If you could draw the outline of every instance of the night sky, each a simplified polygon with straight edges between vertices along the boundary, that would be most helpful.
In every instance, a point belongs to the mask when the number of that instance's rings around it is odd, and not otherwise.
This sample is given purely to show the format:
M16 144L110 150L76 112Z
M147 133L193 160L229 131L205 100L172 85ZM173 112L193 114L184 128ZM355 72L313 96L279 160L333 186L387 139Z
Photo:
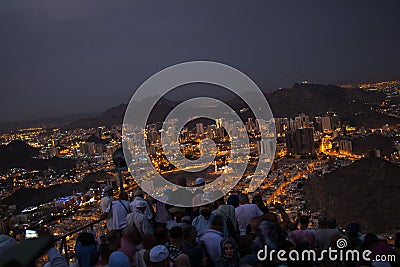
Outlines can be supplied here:
M265 91L270 91L306 80L315 83L329 84L400 79L400 1L320 1L274 1L270 0L250 1L152 1L68 0L18 1L1 1L0 12L0 121L13 121L86 112L98 112L128 101L136 88L152 74L170 65L191 60L211 60L228 64L245 72Z

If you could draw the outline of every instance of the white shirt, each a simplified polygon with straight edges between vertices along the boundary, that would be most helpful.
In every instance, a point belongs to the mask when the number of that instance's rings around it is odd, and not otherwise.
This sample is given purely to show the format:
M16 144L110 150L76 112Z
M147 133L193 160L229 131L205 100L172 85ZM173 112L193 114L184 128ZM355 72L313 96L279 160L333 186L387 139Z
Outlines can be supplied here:
M192 227L193 225L196 229L197 235L199 237L203 235L205 231L211 227L211 223L214 217L214 215L212 212L208 220L207 221L203 215L200 215L194 218L194 219L192 222Z
M126 220L127 225L135 225L140 234L143 239L147 236L153 236L154 232L153 233L153 228L149 221L148 221L146 217L141 211L137 209L127 215Z
M145 201L147 206L145 211L144 214L145 214L147 219L150 220L152 220L153 216L153 211L152 213L151 208L148 202L143 199L142 197L138 196L130 203L130 207L133 212L136 208L136 203L139 201Z
M171 220L173 219L171 214L168 211L165 205L168 199L168 196L164 196L159 199L163 201L156 200L156 208L155 221L161 223L166 223Z
M103 196L105 197L101 198L100 206L102 213L106 212L107 209L111 203L115 199L111 196ZM110 213L107 218L107 228L110 232L112 229L112 216Z
M111 213L112 219L112 228L113 230L117 230L122 229L126 227L126 218L128 214L129 212L130 214L129 202L125 200L116 200L111 202L111 205L108 206L106 210L107 213Z
M243 204L245 205L241 205L235 209L236 220L237 220L239 226L239 230L240 236L242 236L246 235L246 229L247 225L249 225L252 218L254 217L258 217L263 215L263 213L258 207L256 204Z

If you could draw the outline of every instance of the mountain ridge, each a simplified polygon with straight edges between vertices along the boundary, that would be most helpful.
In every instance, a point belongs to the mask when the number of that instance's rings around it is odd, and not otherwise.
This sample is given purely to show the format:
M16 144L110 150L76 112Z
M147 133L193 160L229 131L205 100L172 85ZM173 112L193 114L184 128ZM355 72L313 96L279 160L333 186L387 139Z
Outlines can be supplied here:
M278 91L263 93L267 100L275 117L293 117L301 113L314 117L325 113L329 111L337 112L340 118L344 121L355 126L377 128L385 124L394 125L400 123L400 119L387 116L372 110L374 106L379 104L385 97L384 93L376 92L370 92L357 88L349 89L331 85L307 84L294 84L292 88L277 90ZM94 118L79 120L73 122L66 126L67 129L80 128L93 128L102 125L109 127L122 124L127 104L122 104L107 110L101 115ZM165 113L173 109L178 103L162 97L155 107L149 120L150 123L163 121L165 117ZM248 106L238 97L226 101L239 115L243 119L253 116L251 110L240 112L241 109ZM146 103L151 103L152 99L148 99L142 103L133 103L140 105Z

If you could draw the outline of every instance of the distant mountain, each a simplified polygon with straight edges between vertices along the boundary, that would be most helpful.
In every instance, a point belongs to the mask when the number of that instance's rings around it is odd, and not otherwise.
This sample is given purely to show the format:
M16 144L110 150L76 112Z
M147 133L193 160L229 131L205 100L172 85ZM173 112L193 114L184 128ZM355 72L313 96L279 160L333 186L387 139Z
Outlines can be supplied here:
M124 117L128 104L120 104L120 105L107 110L98 117L94 117L90 119L82 119L76 120L66 125L65 127L66 129L85 128L83 129L95 128L99 126L105 126L109 127L122 124ZM152 111L152 116L148 119L149 123L154 123L163 121L166 116L177 104L165 98L161 98L161 99ZM139 110L149 106L154 102L154 98L149 98L140 103L138 102L132 103L138 106Z
M19 129L35 127L49 127L47 128L63 127L69 123L78 119L84 118L88 118L98 116L98 113L94 112L86 113L76 114L61 116L46 118L30 120L19 121L13 122L0 122L0 132L7 132L14 131Z
M24 142L15 140L6 145L0 147L0 170L6 170L12 168L21 168L33 170L42 170L46 169L50 167L54 169L69 169L75 167L75 161L70 159L63 159L56 157L49 159L36 159L39 153L39 150L30 146Z
M347 121L353 125L361 127L380 127L386 123L391 124L400 123L399 119L386 116L371 110L371 106L381 103L385 97L384 93L376 92L368 92L359 88L347 89L332 85L304 84L295 84L292 88L279 90L266 94L266 97L271 107L275 117L293 117L300 113L304 113L312 117L320 115L329 111L337 112L341 120Z
M2 154L6 154L11 157L20 157L23 159L28 159L33 157L37 157L39 153L38 149L32 147L26 143L22 141L18 140L12 140L8 145L4 146L0 146L0 155Z
M371 107L380 103L386 96L379 92L368 92L359 88L347 89L332 85L304 84L295 84L292 88L279 90L265 94L275 117L293 117L301 113L305 113L311 117L317 116L325 113L331 111L337 112L341 119L348 122L353 125L361 127L380 127L385 124L394 125L400 123L399 119L383 115L372 110ZM108 110L99 116L88 119L84 119L76 120L65 127L69 129L80 128L92 128L104 125L109 127L113 125L118 125L122 124L127 104L122 104ZM149 120L151 123L163 121L166 115L178 104L165 98L162 98L155 107ZM248 106L238 97L225 102L229 105L237 112L242 119L246 119L252 116L251 109L239 112ZM151 105L153 99L149 98L142 103L133 103L136 105L142 106Z
M395 151L394 142L396 141L400 141L400 137L388 137L378 134L373 134L363 137L353 138L352 141L353 152L357 154L366 154L369 150L380 149L381 155L382 156L388 156Z
M337 170L322 177L314 177L309 179L305 185L304 189L306 202L311 210L322 212L324 215L336 218L339 224L346 224L352 222L356 222L360 224L364 232L373 231L371 232L382 233L396 228L400 219L400 204L399 200L400 182L400 166L384 160L380 158L364 158L346 167Z
M122 124L125 111L127 107L127 104L120 104L120 105L107 110L100 115L96 117L80 119L75 120L65 125L64 128L69 129L84 128L82 129L96 128L99 126L105 126L110 127L114 125L118 125Z

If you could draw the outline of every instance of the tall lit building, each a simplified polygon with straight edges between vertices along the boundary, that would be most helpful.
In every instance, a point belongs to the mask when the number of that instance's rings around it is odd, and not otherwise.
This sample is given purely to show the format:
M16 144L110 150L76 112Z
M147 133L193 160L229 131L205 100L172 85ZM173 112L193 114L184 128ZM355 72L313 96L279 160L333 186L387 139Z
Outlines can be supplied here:
M308 128L309 126L309 116L308 116L304 114L299 114L299 115L295 117L294 123L295 129L302 128Z
M322 117L321 118L321 124L322 132L327 133L333 132L332 131L333 129L332 125L331 118L330 116L324 116Z
M258 155L269 155L267 156L273 155L274 151L273 150L273 140L269 139L263 139L259 141L257 141L257 145Z
M340 140L339 143L339 150L341 151L352 152L352 141L350 140Z
M196 134L199 135L203 135L204 133L204 128L203 123L197 123L196 126Z

